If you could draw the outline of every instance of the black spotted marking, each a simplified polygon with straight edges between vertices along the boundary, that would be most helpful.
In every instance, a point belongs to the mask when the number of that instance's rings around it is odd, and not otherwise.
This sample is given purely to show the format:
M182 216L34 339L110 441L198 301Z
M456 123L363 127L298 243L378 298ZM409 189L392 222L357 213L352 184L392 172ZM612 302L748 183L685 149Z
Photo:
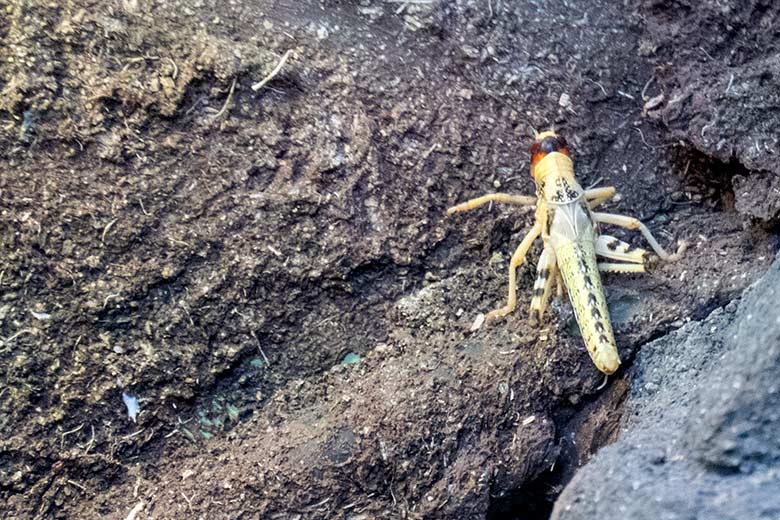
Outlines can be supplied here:
M605 332L605 328L602 322L598 321L595 325L595 328L598 332L603 334Z
M538 270L538 276L540 280L544 280L548 278L550 271L548 268L543 268Z
M535 290L534 288L533 295L535 297L542 297L544 294L544 288L536 288Z
M608 339L606 335L602 334L600 334L599 339L600 342L604 343L608 343Z
M624 252L627 254L629 254L638 249L628 243L626 248Z
M548 208L547 214L546 227L546 234L549 235L554 219L555 215L555 210L552 208Z
M564 194L565 192L566 200L572 200L577 199L578 195L577 191L572 188L567 179L560 177L557 180L557 185Z
M592 314L595 319L601 319L602 317L601 313L598 308L594 308L592 311Z
M620 241L616 240L613 240L607 244L607 246L611 251L615 251L620 244Z
M588 288L592 290L594 285L592 280L590 276L585 276L585 284Z
M581 202L579 207L583 210L587 217L591 225L592 226L596 225L595 224L593 220L591 212L588 206L585 202Z

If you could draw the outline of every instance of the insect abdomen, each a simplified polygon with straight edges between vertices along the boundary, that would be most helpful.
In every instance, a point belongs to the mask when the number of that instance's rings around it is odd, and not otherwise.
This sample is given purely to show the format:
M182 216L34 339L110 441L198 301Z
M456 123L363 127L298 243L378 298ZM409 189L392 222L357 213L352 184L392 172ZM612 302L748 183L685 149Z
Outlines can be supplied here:
M580 330L591 358L598 369L606 374L610 374L616 371L620 363L619 357L610 321L597 264L594 245L591 240L567 242L556 249L556 256Z

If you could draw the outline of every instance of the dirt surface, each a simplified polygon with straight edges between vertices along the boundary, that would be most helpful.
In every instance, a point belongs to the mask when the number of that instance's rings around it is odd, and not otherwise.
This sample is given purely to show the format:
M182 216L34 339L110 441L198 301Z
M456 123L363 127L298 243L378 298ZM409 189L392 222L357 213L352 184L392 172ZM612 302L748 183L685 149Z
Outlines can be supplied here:
M75 0L64 5L37 1L0 3L0 295L0 504L5 518L125 518L137 507L137 518L484 518L545 518L561 485L594 450L615 437L625 371L604 390L563 303L540 331L526 324L524 308L497 326L469 334L475 316L502 303L509 255L532 222L529 211L493 207L446 219L445 207L470 196L500 190L532 194L526 152L533 130L555 125L572 143L581 184L616 185L622 198L606 208L642 218L666 246L683 237L692 244L684 260L642 276L605 277L620 353L627 367L641 345L729 301L763 273L777 249L772 211L780 204L770 190L739 192L736 188L774 173L768 162L750 162L737 109L714 126L737 152L723 156L696 139L696 104L671 122L662 103L646 110L659 85L674 85L676 75L658 64L673 64L681 36L659 30L669 13L656 3L568 2L309 2L119 1L111 3ZM520 302L529 301L534 265L520 269ZM250 86L270 74L287 50L293 51L277 76L256 92ZM122 395L139 400L137 423L129 419ZM706 63L683 68L707 85ZM613 234L640 246L640 236L616 229ZM669 41L649 54L647 41ZM742 9L770 13L753 2Z

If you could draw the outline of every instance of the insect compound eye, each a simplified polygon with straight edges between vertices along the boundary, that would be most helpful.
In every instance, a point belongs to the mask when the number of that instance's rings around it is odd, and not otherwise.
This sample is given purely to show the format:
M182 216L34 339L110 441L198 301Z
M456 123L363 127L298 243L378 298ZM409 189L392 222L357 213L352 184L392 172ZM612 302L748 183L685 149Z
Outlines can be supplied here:
M541 142L540 147L540 151L546 154L559 151L562 147L559 141L558 137L553 136L549 136L544 138Z

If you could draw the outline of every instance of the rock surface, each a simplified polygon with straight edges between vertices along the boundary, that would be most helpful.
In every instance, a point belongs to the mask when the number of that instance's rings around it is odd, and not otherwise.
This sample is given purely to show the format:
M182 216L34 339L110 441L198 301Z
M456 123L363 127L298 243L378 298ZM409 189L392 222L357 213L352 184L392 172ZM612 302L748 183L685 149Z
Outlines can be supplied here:
M669 129L673 137L689 143L704 154L722 162L733 189L737 211L764 220L775 218L780 214L780 203L774 195L780 187L780 167L776 159L780 126L779 92L780 80L780 41L777 37L777 28L780 24L780 3L757 0L722 1L714 0L682 0L674 3L646 0L643 5L647 31L640 49L656 66L658 84L646 86L648 116L660 119Z
M642 348L632 369L633 381L626 402L619 440L601 451L579 471L558 500L553 515L556 520L591 518L673 519L780 519L780 379L780 311L777 306L780 284L780 260L776 260L764 277L746 291L739 305L732 303L715 311L702 322L693 323Z

